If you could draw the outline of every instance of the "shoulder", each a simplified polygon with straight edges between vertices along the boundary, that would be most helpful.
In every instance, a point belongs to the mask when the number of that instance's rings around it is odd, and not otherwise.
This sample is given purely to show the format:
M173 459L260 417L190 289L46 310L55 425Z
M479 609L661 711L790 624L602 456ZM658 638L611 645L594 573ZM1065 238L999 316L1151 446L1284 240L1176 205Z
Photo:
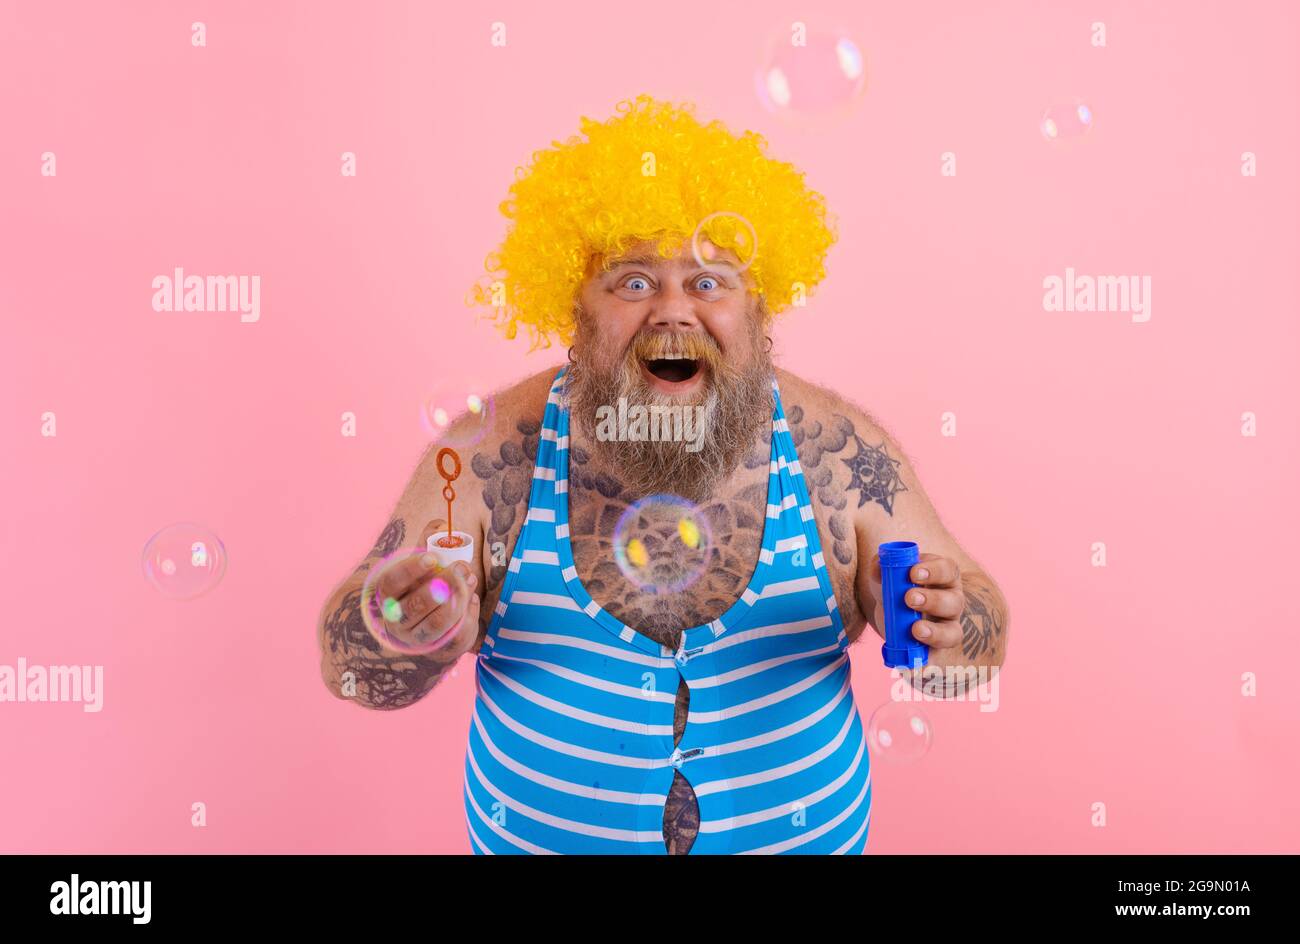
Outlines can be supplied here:
M518 426L521 420L531 420L540 425L544 414L548 396L561 366L554 365L543 369L519 381L501 389L494 394L495 422L490 437L500 442L518 435Z
M873 448L882 450L901 467L911 465L900 445L879 420L860 405L834 391L778 368L776 373L783 409L794 440L801 453L801 465L819 469L822 456L828 454L847 461L861 451ZM814 452L809 461L803 459L805 444ZM835 467L835 473L847 470L848 462L844 470Z
M815 510L849 518L859 531L864 524L905 514L911 500L923 497L911 460L881 422L866 409L841 394L779 369L777 377L783 408ZM854 535L832 523L836 543L835 556L843 565L850 562L850 545L857 543Z
M531 478L549 394L560 367L553 365L497 392L493 397L494 418L490 432L474 447L470 465L477 479L490 480L513 468L525 468Z
M497 390L484 398L480 413L465 412L453 420L442 437L430 444L421 462L421 476L441 489L442 481L436 470L436 457L442 448L451 446L461 458L462 474L455 483L459 506L461 497L467 500L466 507L478 506L486 483L503 478L510 472L513 479L523 474L530 478L549 392L560 367L556 364Z
M833 518L829 523L836 539L832 550L839 563L848 563L848 541L857 542L860 557L885 541L915 540L924 551L951 557L964 568L979 566L963 551L947 529L920 480L914 463L898 441L874 415L845 397L783 371L777 373L782 402L815 508L847 516L853 528L837 527ZM840 531L850 532L842 542Z
M521 436L540 429L549 393L559 369L558 365L542 370L494 391L484 399L479 413L464 412L452 421L444 435L430 445L430 453L434 454L444 445L450 445L469 454L466 458L498 450L507 442L517 442Z

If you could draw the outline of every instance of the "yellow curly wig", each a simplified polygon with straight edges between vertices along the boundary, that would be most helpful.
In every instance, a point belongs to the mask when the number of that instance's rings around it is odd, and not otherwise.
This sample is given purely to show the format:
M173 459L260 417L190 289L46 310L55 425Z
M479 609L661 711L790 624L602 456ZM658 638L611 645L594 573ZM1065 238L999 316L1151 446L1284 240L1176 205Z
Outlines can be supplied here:
M795 166L766 156L767 140L752 131L736 137L718 120L701 125L689 105L675 105L642 95L616 105L617 116L603 123L582 117L582 134L533 154L529 168L520 167L500 212L513 222L500 246L485 259L486 279L474 286L466 303L491 308L506 337L514 338L521 323L533 334L533 347L549 346L551 334L570 344L574 335L574 305L593 258L609 258L642 241L654 241L664 259L676 255L691 239L700 223L713 214L727 214L706 222L702 231L714 245L735 250L742 259L753 260L748 272L770 315L788 308L799 289L808 294L825 276L824 259L836 237L823 195L809 189ZM755 254L748 234L730 214L739 215L753 227L758 246Z

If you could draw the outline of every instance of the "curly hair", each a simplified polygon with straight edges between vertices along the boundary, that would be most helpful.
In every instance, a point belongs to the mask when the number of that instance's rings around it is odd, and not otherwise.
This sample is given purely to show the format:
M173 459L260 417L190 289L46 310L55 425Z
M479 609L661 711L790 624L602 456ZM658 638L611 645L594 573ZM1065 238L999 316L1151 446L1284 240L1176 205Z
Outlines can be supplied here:
M466 303L493 309L502 332L513 339L522 323L533 335L533 347L549 346L553 334L567 344L573 340L575 304L593 259L609 259L641 241L654 241L661 257L672 258L691 240L698 227L717 246L733 250L750 264L751 287L773 316L791 305L799 294L809 294L825 276L824 258L837 237L823 195L806 187L802 171L766 155L767 140L750 130L737 137L718 121L700 124L689 104L676 105L643 95L616 105L617 116L603 123L583 117L581 133L533 154L529 167L520 167L500 212L512 222L500 246L485 259L486 277L473 287ZM737 216L751 224L757 243L756 250Z

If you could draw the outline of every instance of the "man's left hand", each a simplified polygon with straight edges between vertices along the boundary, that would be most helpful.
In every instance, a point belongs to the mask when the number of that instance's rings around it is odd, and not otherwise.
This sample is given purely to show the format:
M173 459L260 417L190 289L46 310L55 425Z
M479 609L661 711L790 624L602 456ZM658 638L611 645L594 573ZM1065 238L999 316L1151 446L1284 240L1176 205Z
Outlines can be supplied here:
M918 562L909 570L908 579L917 586L907 591L904 602L921 616L912 627L912 636L937 650L962 646L963 632L960 620L965 604L960 568L949 558L930 553L920 553ZM883 596L882 580L878 553L871 561L870 574L872 597L879 602ZM875 609L875 622L882 635L884 631L883 605L877 601Z

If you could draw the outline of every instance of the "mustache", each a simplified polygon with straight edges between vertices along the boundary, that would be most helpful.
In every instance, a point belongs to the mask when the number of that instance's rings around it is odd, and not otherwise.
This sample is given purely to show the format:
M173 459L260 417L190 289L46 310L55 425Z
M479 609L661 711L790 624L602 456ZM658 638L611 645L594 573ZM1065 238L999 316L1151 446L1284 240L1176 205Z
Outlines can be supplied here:
M722 353L716 341L707 334L652 331L639 333L634 338L628 350L629 357L644 360L672 359L681 358L700 361L715 369L722 361Z

